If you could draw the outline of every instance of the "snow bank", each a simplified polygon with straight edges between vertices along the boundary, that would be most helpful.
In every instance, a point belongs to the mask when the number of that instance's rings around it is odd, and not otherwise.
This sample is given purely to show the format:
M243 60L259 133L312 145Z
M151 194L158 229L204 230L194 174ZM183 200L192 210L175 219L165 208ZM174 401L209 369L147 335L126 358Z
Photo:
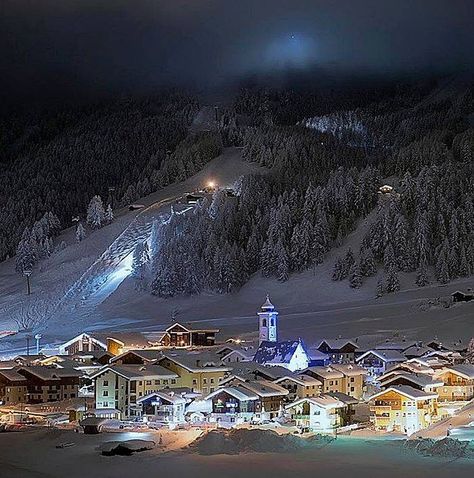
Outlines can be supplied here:
M137 440L116 441L112 441L104 443L98 448L104 456L116 456L114 455L129 456L134 453L153 449L155 447L155 443L152 441L141 440L135 439Z
M321 447L331 442L334 438L318 435L307 438L291 435L281 435L271 430L266 430L256 429L252 430L244 429L235 429L229 431L213 430L199 438L190 445L189 449L202 455L228 454L232 455L236 454L252 452L265 453L274 453L291 452L310 447Z
M405 445L406 448L424 456L455 458L474 458L474 443L467 441L461 441L447 437L440 440L437 440L429 438L423 438L412 440L408 440Z

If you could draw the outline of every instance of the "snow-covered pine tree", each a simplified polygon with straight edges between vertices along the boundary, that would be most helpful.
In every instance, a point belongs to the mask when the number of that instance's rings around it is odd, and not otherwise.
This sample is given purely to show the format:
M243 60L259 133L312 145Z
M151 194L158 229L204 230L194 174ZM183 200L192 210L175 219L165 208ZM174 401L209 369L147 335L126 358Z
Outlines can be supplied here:
M86 231L81 221L77 225L75 234L76 240L76 242L80 242L85 239L86 235Z
M470 275L471 271L470 264L467 258L466 251L464 244L461 247L460 251L459 266L459 276L462 277L466 277Z
M376 289L376 297L380 297L384 295L385 291L385 281L383 276L382 276L378 279Z
M26 271L31 271L36 263L37 259L37 245L35 241L31 236L31 231L27 228L25 228L20 241L17 248L15 262L15 269L18 273L22 274Z
M423 287L429 284L429 280L427 271L427 267L425 262L422 262L418 268L416 272L416 278L415 282L417 286L422 287Z
M148 263L149 259L149 249L146 241L137 243L135 247L133 252L132 269L132 275L139 279L144 271L143 266Z
M350 287L353 288L360 288L362 284L362 277L361 272L359 266L357 262L354 262L349 273L349 279Z
M61 230L61 224L59 219L57 215L49 211L50 212L46 213L49 227L48 234L53 236L58 235Z
M345 262L343 258L339 257L338 257L335 262L333 271L332 280L335 281L340 281L346 278L348 276L345 272Z
M104 221L105 217L105 213L101 197L98 194L91 199L87 211L87 223L93 228L100 228Z
M346 253L344 260L344 275L346 278L355 261L354 255L352 249L349 247Z
M360 270L363 277L369 277L375 275L377 271L377 267L375 261L371 248L365 248L361 251L360 258Z
M444 243L438 248L438 253L436 263L436 269L437 279L441 284L445 284L450 281L448 259L448 254L449 246L447 238Z
M385 249L384 254L384 268L387 272L391 270L395 270L397 269L396 265L395 256L393 248L393 247L390 242Z
M277 246L277 277L279 281L283 282L288 280L289 276L289 262L288 255L281 239Z
M114 214L110 203L108 205L105 212L105 220L108 224L109 223L113 222L114 218Z
M395 267L392 267L392 268L388 270L386 280L385 287L385 291L389 293L395 292L399 290L400 290L400 282L399 280L397 271Z
M222 209L226 199L226 194L225 190L219 189L213 193L213 194L211 203L208 210L209 215L212 219L216 219L219 213Z

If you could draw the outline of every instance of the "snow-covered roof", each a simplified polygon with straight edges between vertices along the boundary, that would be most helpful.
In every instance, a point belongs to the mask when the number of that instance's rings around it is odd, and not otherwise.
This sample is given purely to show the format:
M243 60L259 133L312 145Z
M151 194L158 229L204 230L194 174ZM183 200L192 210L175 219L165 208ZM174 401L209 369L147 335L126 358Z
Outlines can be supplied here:
M394 374L383 379L380 377L379 381L382 386L388 386L392 381L403 379L412 383L422 388L431 388L443 385L443 382L438 380L433 379L431 376L424 374L404 373L402 372Z
M160 362L164 359L167 359L192 372L211 372L219 371L226 372L232 370L228 367L224 366L220 358L214 354L208 351L172 350L174 351L167 351L163 353Z
M227 393L240 401L256 400L259 398L257 394L244 387L240 386L233 386L227 387L220 388L216 390L205 397L205 401L211 399L215 396L223 392Z
M289 391L276 383L265 380L255 380L251 381L247 381L243 382L241 386L255 393L261 397L270 397L275 396L288 395Z
M307 348L307 352L309 357L312 361L321 360L329 360L329 356L325 353L321 352L321 351L314 347Z
M331 366L315 366L313 367L308 367L305 372L305 373L309 372L314 374L325 379L336 379L343 378L344 374Z
M436 393L431 392L427 392L407 385L399 385L395 386L392 386L382 391L377 393L369 398L370 401L381 396L385 394L390 391L392 391L411 399L416 401L421 400L425 400L439 397Z
M96 334L82 333L81 333L61 345L61 348L65 348L69 346L78 341L82 341L85 338L100 346L101 348L106 349L107 347L104 339L101 337L96 336Z
M156 397L169 402L173 404L178 404L182 403L182 404L186 403L186 400L178 394L170 393L166 393L162 391L156 391L158 392L153 392L137 399L137 403L141 403L151 398Z
M180 378L177 374L159 365L152 364L144 365L119 365L113 364L111 365L107 365L92 375L91 376L92 379L97 377L108 371L111 371L127 379L142 379L146 378L153 379L161 379Z
M434 351L431 347L422 345L421 346L417 345L413 345L404 350L404 354L408 357L420 357L430 353Z
M0 376L4 377L8 380L13 382L22 381L26 381L26 378L22 375L17 372L17 371L10 369L3 369L1 370L0 371Z
M132 349L134 350L129 350L125 352L110 359L110 363L116 362L122 359L129 354L132 354L146 361L152 361L157 359L160 355L160 351L156 349L136 349L138 350Z
M327 392L326 395L328 395L340 401L346 405L352 405L360 403L361 402L357 399L351 396L341 392Z
M388 341L390 340L380 343L375 346L375 349L382 350L396 350L403 351L409 348L417 345L417 341L408 341L404 340L398 341Z
M344 408L346 405L341 401L334 397L327 394L323 394L316 397L307 397L299 399L285 406L285 409L290 409L300 404L305 403L309 403L314 405L320 408L329 409L340 408Z
M339 350L341 349L348 344L354 346L354 348L358 348L358 346L353 340L349 339L344 339L340 338L334 339L329 339L325 338L327 339L321 339L317 345L318 350L322 345L324 343L326 343L331 350Z
M18 372L21 373L22 372L29 373L43 380L60 380L61 378L74 377L81 377L84 373L80 371L72 368L52 368L44 366L26 366L18 368Z
M261 309L264 310L274 310L275 307L274 306L271 302L268 294L267 294L265 302L262 304Z
M447 367L446 367L437 371L435 375L438 376L443 374L447 372L451 372L464 378L470 380L474 379L474 364L459 364Z
M233 355L238 355L244 359L244 361L251 361L253 357L253 351L251 351L240 349L235 349L222 356L222 361L226 362L226 359Z
M276 379L273 383L279 383L286 380L292 381L300 385L305 386L315 385L316 386L322 385L321 381L309 375L301 374L292 374L290 375L288 374L284 376Z
M285 341L278 342L262 341L256 352L253 360L260 364L289 364L301 342L302 341L297 340Z
M369 350L360 356L356 358L357 363L370 355L374 355L386 363L391 362L403 362L406 360L406 356L399 351L390 349L386 350L382 350L372 349L374 350Z

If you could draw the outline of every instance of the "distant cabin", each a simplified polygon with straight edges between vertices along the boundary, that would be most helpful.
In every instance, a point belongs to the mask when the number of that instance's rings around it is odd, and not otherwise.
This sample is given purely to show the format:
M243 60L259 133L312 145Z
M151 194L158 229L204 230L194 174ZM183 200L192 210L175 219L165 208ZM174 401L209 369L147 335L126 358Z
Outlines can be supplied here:
M394 188L392 186L388 185L384 185L379 188L379 193L382 194L391 194L394 192Z

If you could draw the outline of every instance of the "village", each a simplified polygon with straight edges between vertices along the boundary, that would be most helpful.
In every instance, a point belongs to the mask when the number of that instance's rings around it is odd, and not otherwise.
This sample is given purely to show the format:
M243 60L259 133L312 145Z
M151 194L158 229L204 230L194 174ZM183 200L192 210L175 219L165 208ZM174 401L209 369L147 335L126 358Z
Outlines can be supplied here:
M425 343L405 339L384 341L369 349L359 348L356 338L322 338L318 343L306 344L303 337L280 341L278 330L278 312L268 296L255 317L258 328L258 344L234 339L219 344L217 329L193 329L176 321L165 330L149 332L83 333L62 344L54 351L39 351L33 355L22 355L0 363L0 422L3 427L40 426L67 426L85 433L97 433L103 430L203 429L245 427L262 427L290 433L364 433L368 435L409 436L433 428L440 437L451 433L450 418L462 417L455 422L469 427L474 409L474 365L468 361L471 345L447 346L435 340Z

